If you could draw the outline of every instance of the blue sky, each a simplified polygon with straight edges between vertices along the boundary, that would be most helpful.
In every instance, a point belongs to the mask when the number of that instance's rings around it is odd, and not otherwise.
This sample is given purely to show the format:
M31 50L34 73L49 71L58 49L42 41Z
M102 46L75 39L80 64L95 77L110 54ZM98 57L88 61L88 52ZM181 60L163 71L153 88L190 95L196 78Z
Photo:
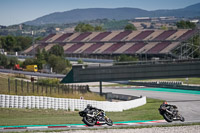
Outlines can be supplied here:
M139 8L147 10L168 9L172 9L183 8L189 5L200 3L200 0L0 0L0 25L6 25L18 24L27 21L35 19L44 15L46 15L55 12L61 12L79 8L107 8L128 7Z

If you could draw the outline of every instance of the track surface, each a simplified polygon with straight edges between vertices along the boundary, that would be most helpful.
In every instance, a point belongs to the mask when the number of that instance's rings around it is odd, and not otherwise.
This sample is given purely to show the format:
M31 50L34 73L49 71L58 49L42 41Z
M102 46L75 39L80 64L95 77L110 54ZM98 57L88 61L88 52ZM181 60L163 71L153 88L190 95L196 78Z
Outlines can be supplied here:
M162 89L164 90L156 89L134 88L125 88L127 89L121 88L114 88L106 87L108 88L103 88L103 92L110 92L120 94L130 95L137 96L147 96L148 98L152 98L165 100L169 102L170 104L174 104L178 106L180 113L185 117L186 121L185 123L200 122L200 113L199 115L200 109L200 94L197 92L186 91L182 91L178 90L178 91L173 90ZM8 131L8 132L13 131L17 131L36 130L59 130L76 129L95 128L99 128L108 127L109 129L109 126L98 126L92 127L88 127L82 124L68 125L70 124L67 125L45 125L41 126L37 125L27 126L22 127L24 126L16 127L18 126L4 127L0 126L0 131ZM120 122L114 123L114 126L131 126L150 125L158 125L163 124L161 125L171 124L161 120L160 121L156 121L136 122ZM90 90L95 92L99 92L99 88L93 87L95 88L90 88ZM181 123L179 122L172 122L175 123Z
M200 121L200 95L198 94L191 94L191 91L187 93L186 91L181 92L165 91L147 90L140 88L142 89L130 88L124 89L116 88L112 88L108 87L110 88L103 88L103 92L110 92L120 94L130 95L137 96L145 96L148 98L152 98L164 100L168 101L168 103L172 104L177 105L178 108L180 113L184 116L186 121ZM95 92L99 92L99 89L97 88L90 88L90 90Z

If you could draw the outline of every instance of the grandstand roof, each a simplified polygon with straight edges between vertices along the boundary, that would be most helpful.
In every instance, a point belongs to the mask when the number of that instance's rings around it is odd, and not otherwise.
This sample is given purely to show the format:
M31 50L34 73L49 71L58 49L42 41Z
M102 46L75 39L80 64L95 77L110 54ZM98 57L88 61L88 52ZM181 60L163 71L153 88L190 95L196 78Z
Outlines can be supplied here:
M55 34L51 34L46 37L35 45L35 49L40 48L40 49L44 48L48 50L56 44L62 45L66 54L142 54L146 53L149 54L166 54L178 46L182 42L192 37L196 32L196 30L186 29L182 29L178 30L156 30L134 31L128 31L96 32L90 32L82 33L78 32L72 33L67 33L63 34L59 33ZM31 55L33 50L32 46L23 52Z

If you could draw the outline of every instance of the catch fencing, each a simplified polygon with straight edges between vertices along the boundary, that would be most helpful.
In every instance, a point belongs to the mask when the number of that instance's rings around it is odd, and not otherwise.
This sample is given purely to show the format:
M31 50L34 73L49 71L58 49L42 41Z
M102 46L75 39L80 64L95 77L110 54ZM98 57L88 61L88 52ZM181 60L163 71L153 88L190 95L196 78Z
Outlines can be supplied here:
M106 111L115 112L126 110L128 109L137 107L146 104L146 97L141 97L137 99L128 101L113 102L103 101L98 101L79 99L59 98L48 97L40 96L27 96L7 95L2 95L1 93L0 98L0 107L5 108L27 108L32 109L30 108L45 109L53 109L58 110L58 109L74 111L75 110L82 110L88 105L86 104L90 104L95 107L102 109Z

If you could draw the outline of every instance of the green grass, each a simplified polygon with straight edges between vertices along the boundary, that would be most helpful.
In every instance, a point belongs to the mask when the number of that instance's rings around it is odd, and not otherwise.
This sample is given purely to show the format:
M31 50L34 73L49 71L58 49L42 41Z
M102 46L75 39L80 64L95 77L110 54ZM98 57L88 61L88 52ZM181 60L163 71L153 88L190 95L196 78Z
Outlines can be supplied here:
M176 78L164 79L160 79L146 80L142 80L145 81L181 81L185 84L199 84L200 86L200 78L196 77L197 78L188 78L188 82L187 83L186 78ZM134 80L137 81L139 80ZM141 81L140 79L139 81Z
M42 125L63 124L82 124L81 118L78 114L78 111L72 112L70 112L62 110L57 110L45 109L47 110L41 109L14 109L0 108L0 126L22 125ZM114 122L124 121L139 120L158 120L163 119L161 115L159 114L158 109L160 105L163 101L161 100L151 99L147 99L147 104L137 108L128 110L121 112L106 112L107 116L111 118Z

